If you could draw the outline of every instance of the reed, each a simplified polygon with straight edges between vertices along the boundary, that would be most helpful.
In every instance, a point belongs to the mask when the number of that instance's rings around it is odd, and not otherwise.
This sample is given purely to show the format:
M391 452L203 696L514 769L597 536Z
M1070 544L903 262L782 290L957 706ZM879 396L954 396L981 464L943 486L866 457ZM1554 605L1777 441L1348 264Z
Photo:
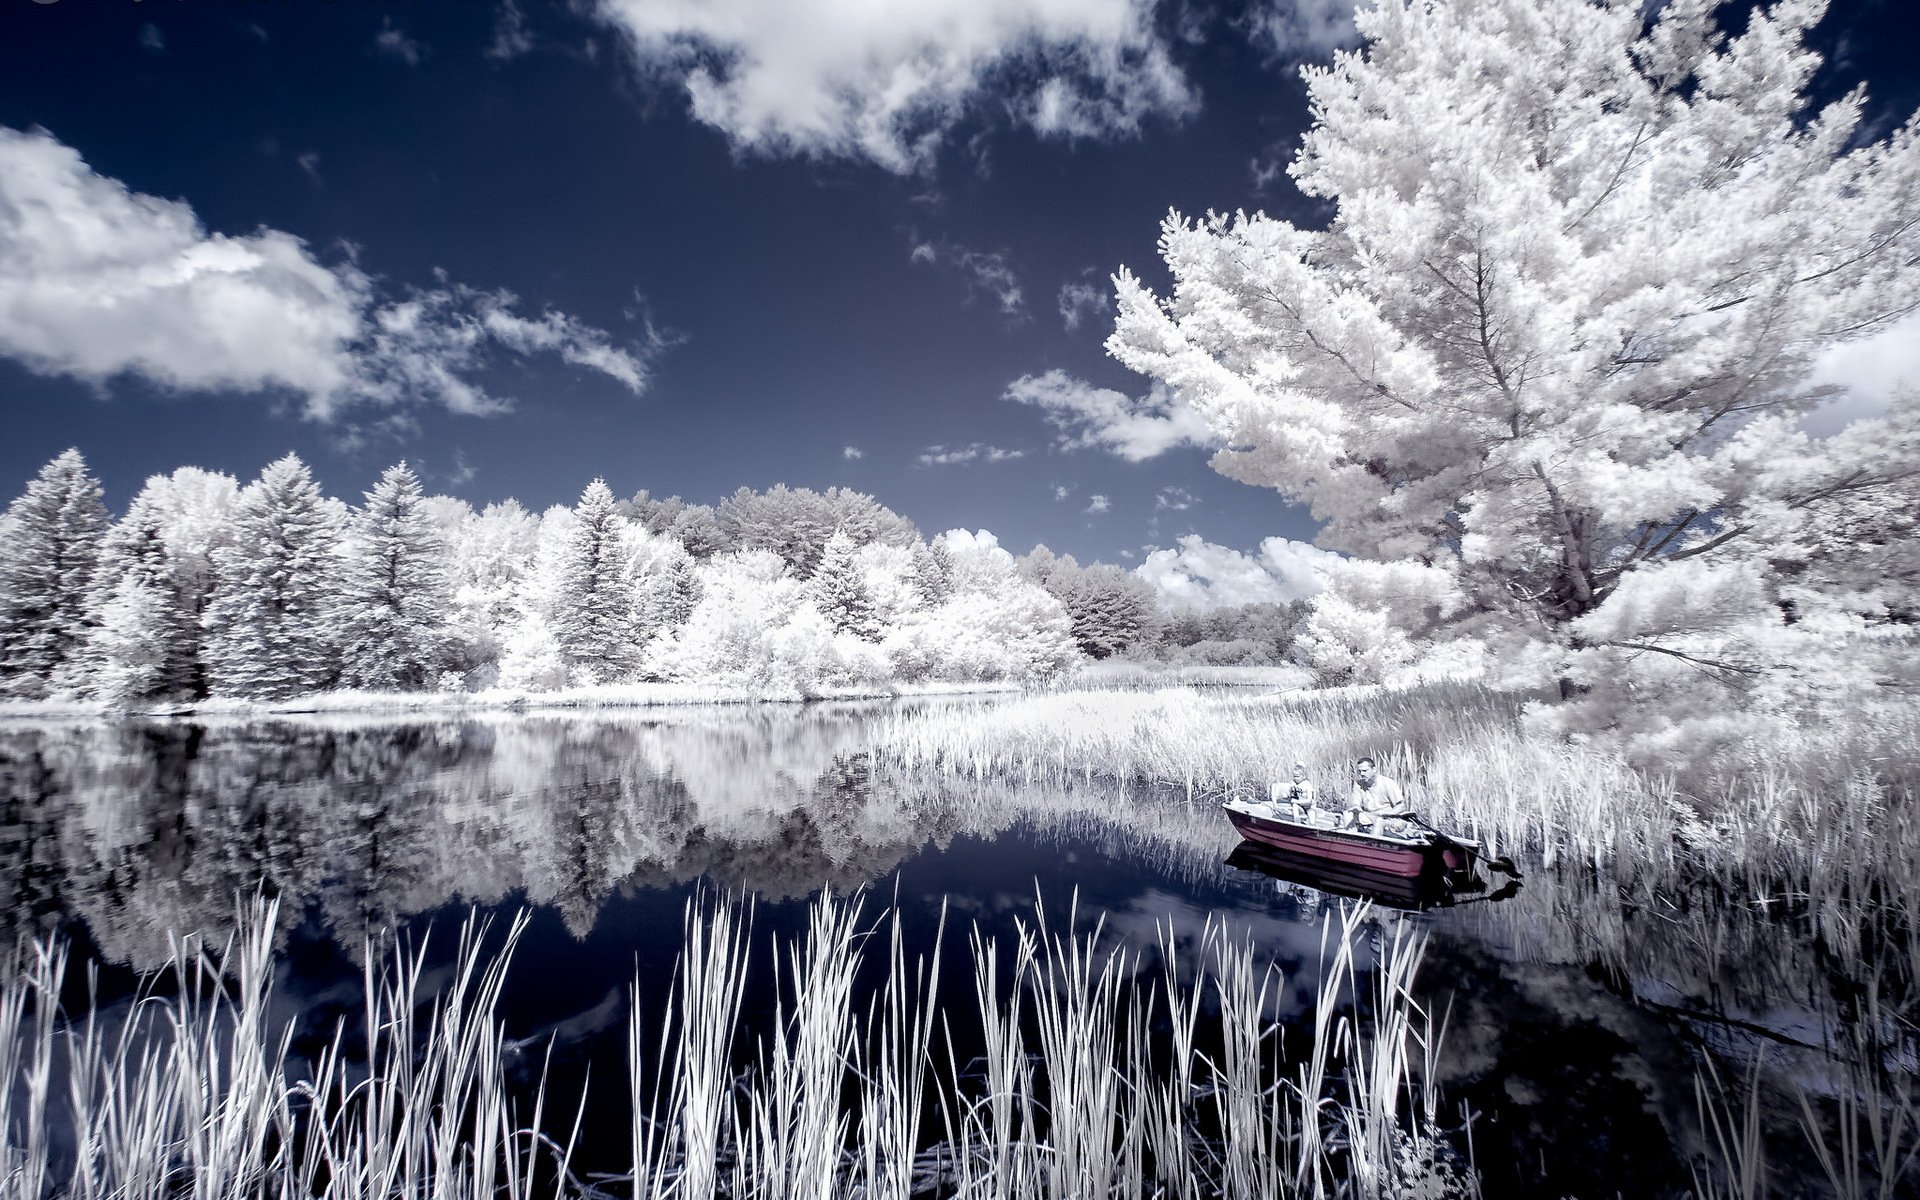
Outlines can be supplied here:
M1250 942L1211 922L1190 955L1163 926L1156 970L1070 909L1063 920L1040 907L1005 946L972 929L973 1008L940 1009L939 954L910 956L897 912L869 919L863 900L819 896L805 934L773 949L778 1002L772 1026L743 1041L741 997L753 966L750 907L733 900L696 899L686 910L686 941L666 1007L652 1026L631 1022L632 1166L613 1185L631 1196L903 1199L936 1191L961 1197L1386 1196L1433 1179L1410 1149L1434 1132L1409 1106L1411 1069L1438 1051L1412 988L1419 938L1396 933L1362 966L1377 921L1365 906L1347 909L1326 936L1333 949L1303 1073L1286 1075L1277 1005L1282 979ZM552 1131L544 1081L523 1113L509 1100L499 1002L524 916L490 953L486 925L469 921L432 996L425 949L371 948L365 969L364 1052L351 1062L343 1027L310 1062L295 1056L272 996L272 904L240 913L238 936L216 953L188 938L177 941L165 995L156 982L134 1004L60 1011L67 953L56 940L20 945L0 987L0 1200L263 1197L459 1200L608 1195L575 1176L571 1148L585 1116L578 1106L571 1131ZM981 1051L960 1062L962 1041Z

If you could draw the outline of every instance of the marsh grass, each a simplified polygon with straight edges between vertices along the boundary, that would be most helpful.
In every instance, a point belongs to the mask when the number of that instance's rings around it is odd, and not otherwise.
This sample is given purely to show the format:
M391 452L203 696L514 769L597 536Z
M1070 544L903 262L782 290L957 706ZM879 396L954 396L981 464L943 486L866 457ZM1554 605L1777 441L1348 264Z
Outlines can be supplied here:
M755 955L750 905L705 897L688 904L684 945L663 1012L630 1023L631 1170L583 1182L570 1157L585 1105L556 1136L544 1081L521 1110L509 1096L498 1004L522 918L491 952L485 924L466 925L445 976L427 970L425 948L370 952L365 975L364 1052L350 1055L344 1027L312 1058L291 1054L289 1025L273 1018L272 904L242 912L236 938L218 951L179 940L165 990L155 979L130 1007L93 1003L71 1014L59 1007L68 959L58 941L22 943L0 988L0 1198L15 1200L249 1196L434 1200L560 1196L800 1198L1262 1196L1361 1197L1468 1194L1470 1178L1431 1153L1440 1132L1413 1076L1432 1069L1440 1029L1410 991L1421 953L1420 935L1398 925L1386 934L1366 906L1349 907L1328 924L1318 1009L1306 1046L1284 1054L1280 974L1249 940L1211 922L1193 949L1162 928L1158 967L1073 911L1018 921L1008 945L973 928L971 1004L940 1008L939 952L910 954L896 911L869 917L864 899L821 895L810 908L806 933L776 945L771 967ZM766 1029L742 1028L742 1000L750 973L773 970L780 999Z

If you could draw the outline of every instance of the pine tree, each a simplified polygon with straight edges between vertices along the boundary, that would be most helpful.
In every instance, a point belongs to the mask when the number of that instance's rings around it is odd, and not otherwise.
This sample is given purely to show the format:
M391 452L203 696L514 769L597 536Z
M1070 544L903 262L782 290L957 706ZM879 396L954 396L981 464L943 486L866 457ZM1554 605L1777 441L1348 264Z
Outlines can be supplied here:
M613 495L603 480L595 479L585 490L575 508L575 524L565 548L560 590L554 602L553 629L571 678L580 683L606 683L626 676L637 652L637 627L632 594L624 573L625 558L620 536L621 521Z
M869 641L878 641L879 632L871 597L856 559L853 539L843 530L837 530L825 543L817 566L808 586L816 606L837 633L849 633Z
M206 682L201 660L202 620L211 589L211 549L225 539L238 489L231 477L184 467L171 475L150 477L123 517L104 534L89 600L89 638L76 660L80 689L122 705L163 697L187 698L205 694ZM144 591L134 623L133 594L121 589L129 578ZM144 691L129 690L144 680Z
M951 556L942 543L937 540L930 545L924 542L917 543L913 549L914 583L924 606L930 608L936 607L950 597L953 589Z
M674 558L662 569L647 578L641 586L637 603L637 621L641 642L686 623L699 599L700 587L692 556L681 555Z
M329 685L335 675L334 584L338 569L339 522L299 457L291 454L267 466L258 480L243 491L235 511L232 543L215 551L216 589L207 613L206 665L213 692L221 695L279 700Z
M123 573L107 595L94 609L94 624L89 633L86 691L113 706L131 706L169 691L167 675L171 665L169 650L174 643L177 612L168 593L136 571Z
M342 676L346 685L373 690L425 690L445 659L451 603L444 564L445 547L423 507L419 481L405 463L389 468L365 498L366 504L355 516L346 544L345 595L339 623L344 634Z
M68 449L47 464L7 510L0 547L0 692L22 698L43 698L54 688L57 676L69 666L84 638L88 594L107 520L100 489L77 449Z

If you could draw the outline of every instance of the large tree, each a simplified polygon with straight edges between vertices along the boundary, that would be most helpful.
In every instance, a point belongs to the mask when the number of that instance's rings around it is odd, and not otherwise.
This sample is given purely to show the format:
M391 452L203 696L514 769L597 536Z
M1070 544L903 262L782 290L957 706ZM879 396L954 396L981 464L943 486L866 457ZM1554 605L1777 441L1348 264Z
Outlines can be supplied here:
M298 456L290 454L265 467L260 477L242 491L233 512L230 540L214 552L215 589L205 615L205 667L215 695L274 700L316 691L334 682L338 643L334 621L337 613L341 506L325 497Z
M1318 230L1262 215L1166 221L1160 247L1175 283L1166 301L1122 271L1112 354L1170 385L1225 438L1217 469L1308 503L1325 524L1320 543L1395 570L1362 570L1351 596L1336 575L1327 613L1357 605L1418 636L1451 625L1577 687L1672 670L1748 689L1795 658L1793 640L1902 619L1898 609L1811 586L1805 560L1860 508L1893 501L1916 467L1912 413L1823 442L1798 432L1797 420L1826 396L1808 377L1821 351L1882 330L1920 303L1920 128L1913 119L1881 139L1862 129L1863 92L1811 112L1807 87L1821 59L1804 43L1824 4L1792 0L1751 13L1738 37L1722 33L1713 0L1673 0L1648 23L1644 4L1581 0L1383 0L1357 17L1366 46L1306 75L1313 121L1290 171L1302 193L1329 206L1330 224Z
M43 698L68 668L84 641L89 593L107 517L100 488L77 449L69 449L48 463L0 518L0 692L26 698Z
M377 691L425 690L449 661L451 600L446 570L446 544L431 522L417 478L405 463L390 467L365 497L365 506L353 515L343 550L344 593L340 613L343 634L342 675L347 685Z
M618 514L614 497L604 481L596 478L583 492L574 510L574 520L560 564L560 587L553 600L552 628L570 677L577 683L601 684L619 681L630 675L639 651L635 598L626 568L627 559L621 538L625 520Z

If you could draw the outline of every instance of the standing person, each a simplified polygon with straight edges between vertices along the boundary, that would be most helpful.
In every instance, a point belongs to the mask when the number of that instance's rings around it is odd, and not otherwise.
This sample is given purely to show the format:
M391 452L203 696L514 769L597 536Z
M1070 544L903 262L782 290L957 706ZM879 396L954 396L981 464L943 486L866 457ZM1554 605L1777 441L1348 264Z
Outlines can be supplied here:
M1370 757L1361 757L1355 764L1354 781L1344 825L1374 831L1380 815L1406 811L1405 793L1397 781L1379 774L1375 760Z

